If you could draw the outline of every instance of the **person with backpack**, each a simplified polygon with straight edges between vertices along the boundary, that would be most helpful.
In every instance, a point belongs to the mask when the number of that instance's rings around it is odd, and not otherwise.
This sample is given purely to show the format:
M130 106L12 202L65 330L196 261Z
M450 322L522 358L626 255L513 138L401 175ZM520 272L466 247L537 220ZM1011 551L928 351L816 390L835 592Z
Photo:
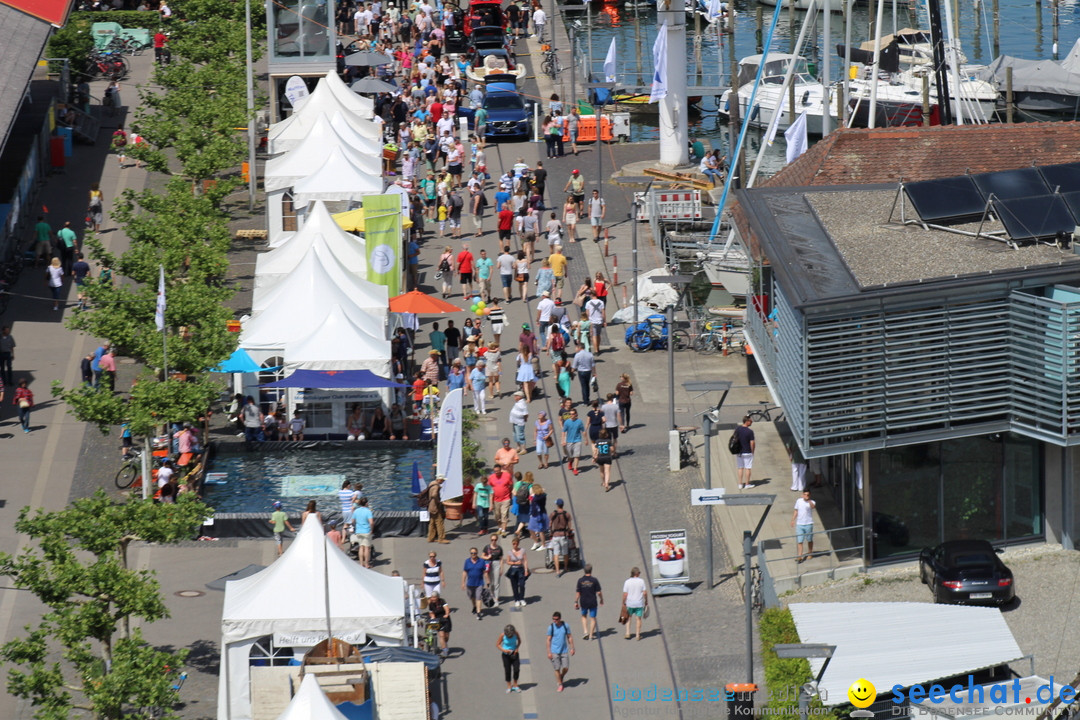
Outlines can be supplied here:
M521 537L527 530L530 509L529 505L534 475L530 472L525 473L523 477L521 472L515 474L513 504L516 508L517 526L515 530L515 537Z
M551 548L555 571L559 577L565 574L568 564L571 538L573 533L572 520L569 514L564 508L564 500L560 498L556 500L556 508L551 514L548 521L551 538Z
M568 625L564 623L560 612L556 611L552 616L552 622L547 631L547 656L552 664L557 682L557 692L564 692L564 679L569 667L569 657L575 654L572 635Z

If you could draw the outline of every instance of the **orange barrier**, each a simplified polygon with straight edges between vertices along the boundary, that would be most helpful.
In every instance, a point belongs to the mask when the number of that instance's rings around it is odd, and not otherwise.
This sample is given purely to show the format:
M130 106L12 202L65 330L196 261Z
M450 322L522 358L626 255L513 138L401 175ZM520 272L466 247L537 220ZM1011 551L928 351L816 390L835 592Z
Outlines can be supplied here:
M596 116L584 116L580 116L577 143L591 143L596 141ZM605 116L601 116L601 139L605 142L612 142L614 138L612 134L612 122L610 117ZM569 133L569 127L565 128L563 138L563 142L569 142L570 138Z

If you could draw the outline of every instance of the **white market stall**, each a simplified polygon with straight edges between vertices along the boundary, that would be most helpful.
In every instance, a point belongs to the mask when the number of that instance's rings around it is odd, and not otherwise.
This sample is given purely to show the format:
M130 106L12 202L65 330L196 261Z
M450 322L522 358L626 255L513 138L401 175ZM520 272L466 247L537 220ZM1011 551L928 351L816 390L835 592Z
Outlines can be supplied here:
M313 249L328 253L347 271L362 279L367 278L367 261L364 239L345 231L335 222L322 202L314 202L310 208L308 221L295 234L291 234L270 251L258 255L256 259L255 287L269 287L293 271L308 252Z
M350 272L329 248L322 246L313 246L305 251L292 271L282 276L275 283L271 280L257 284L253 294L252 307L253 318L259 318L263 312L284 313L283 305L310 305L313 300L332 300L343 294L349 300L342 305L358 308L370 315L381 323L385 323L388 310L388 291L386 286L369 282ZM302 324L306 332L311 330L315 312ZM306 293L313 297L303 298L299 293ZM241 346L247 348L242 335Z
M218 698L218 720L252 720L252 696L250 690L250 671L253 649L290 648L297 659L327 636L328 627L334 637L356 644L371 640L381 645L402 645L405 641L405 584L401 578L384 575L362 567L328 542L317 516L309 517L286 552L267 568L251 576L226 583L222 627L222 656ZM290 668L283 667L283 682Z

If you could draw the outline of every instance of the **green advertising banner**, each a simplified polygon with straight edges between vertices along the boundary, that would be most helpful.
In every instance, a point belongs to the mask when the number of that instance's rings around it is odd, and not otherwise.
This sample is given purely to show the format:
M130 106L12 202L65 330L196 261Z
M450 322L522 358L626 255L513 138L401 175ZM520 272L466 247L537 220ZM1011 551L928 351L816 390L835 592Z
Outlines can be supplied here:
M402 267L401 261L402 231L401 197L396 194L363 196L362 202L365 218L365 230L364 234L367 253L369 282L385 285L391 298L401 293Z

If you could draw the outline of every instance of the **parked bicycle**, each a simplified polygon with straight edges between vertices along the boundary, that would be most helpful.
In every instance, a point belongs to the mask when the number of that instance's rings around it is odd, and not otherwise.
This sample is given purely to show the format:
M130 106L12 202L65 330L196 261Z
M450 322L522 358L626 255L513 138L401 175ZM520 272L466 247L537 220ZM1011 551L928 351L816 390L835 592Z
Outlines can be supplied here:
M106 45L105 49L112 52L127 55L137 56L142 54L144 48L143 44L134 38L115 35L110 42Z
M750 411L746 414L755 422L764 421L778 421L783 419L783 412L781 407L777 406L769 406L768 401L760 401L764 407ZM775 418L772 413L776 412Z
M541 70L553 79L562 71L562 67L556 51L551 45L543 44L541 48L543 52L543 59L541 63Z
M690 437L697 432L698 428L695 426L680 426L676 428L679 434L680 467L685 467L689 465L697 466L698 460L692 443Z
M746 348L745 337L742 330L733 327L730 323L710 320L705 322L702 333L695 338L693 346L696 351L706 354L721 352L725 354L736 353L746 356Z
M690 335L685 330L669 328L666 317L657 313L648 317L637 325L627 329L625 335L625 342L636 352L642 352L652 349L667 349L669 337L676 352L688 349L691 345Z
M116 475L114 481L117 488L123 490L130 488L134 483L136 487L141 488L142 484L141 469L142 455L142 451L137 448L132 448L125 454L124 463Z
M117 53L93 51L88 58L84 74L89 77L101 76L111 80L121 80L129 74L129 65L123 56Z

